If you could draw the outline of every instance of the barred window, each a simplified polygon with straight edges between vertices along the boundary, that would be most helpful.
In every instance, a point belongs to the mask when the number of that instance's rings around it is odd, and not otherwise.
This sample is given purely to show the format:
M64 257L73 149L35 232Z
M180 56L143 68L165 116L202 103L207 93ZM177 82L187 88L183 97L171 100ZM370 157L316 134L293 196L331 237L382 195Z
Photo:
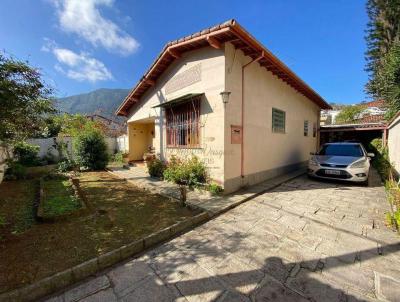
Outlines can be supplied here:
M309 123L306 119L304 122L304 136L308 136L309 128Z
M281 133L285 133L285 112L281 110L274 108L272 108L272 131L275 132Z
M200 144L200 129L199 125L200 119L200 98L193 100L186 103L168 108L166 108L166 121L167 143L167 147L198 147Z

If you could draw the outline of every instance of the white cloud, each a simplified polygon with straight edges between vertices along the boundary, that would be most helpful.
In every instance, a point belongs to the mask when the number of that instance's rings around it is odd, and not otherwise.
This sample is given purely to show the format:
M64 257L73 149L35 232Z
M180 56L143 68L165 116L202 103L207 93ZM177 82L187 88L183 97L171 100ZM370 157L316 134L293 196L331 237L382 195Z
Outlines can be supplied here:
M88 41L95 46L101 45L110 51L127 55L134 52L139 47L139 43L131 36L122 30L113 22L103 17L100 12L98 7L102 5L110 7L113 5L114 0L52 0L57 10L60 26L64 31L74 33Z
M111 73L102 62L92 57L88 54L83 52L79 53L79 54L71 50L65 48L61 48L53 41L45 39L46 43L41 50L53 53L57 60L59 64L55 64L55 69L59 72L64 74L68 77L75 80L82 81L87 81L94 82L104 80L110 80L114 78Z

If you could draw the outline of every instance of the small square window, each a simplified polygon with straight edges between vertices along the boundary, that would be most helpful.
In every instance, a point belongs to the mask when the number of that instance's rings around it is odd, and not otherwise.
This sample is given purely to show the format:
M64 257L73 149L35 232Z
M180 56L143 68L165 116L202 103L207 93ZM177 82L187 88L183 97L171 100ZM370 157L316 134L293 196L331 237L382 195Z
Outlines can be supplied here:
M304 136L308 136L309 127L309 123L306 119L306 121L304 121Z
M285 133L285 111L280 110L275 108L272 108L272 131L274 132L281 133Z

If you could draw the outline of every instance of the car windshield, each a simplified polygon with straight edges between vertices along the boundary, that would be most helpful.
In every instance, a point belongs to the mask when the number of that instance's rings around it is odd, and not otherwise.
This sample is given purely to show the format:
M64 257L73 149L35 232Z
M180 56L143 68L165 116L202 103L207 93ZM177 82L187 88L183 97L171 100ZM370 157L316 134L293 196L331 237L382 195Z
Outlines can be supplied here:
M357 144L327 144L322 147L322 148L318 154L320 155L341 156L361 157L364 156L361 146Z

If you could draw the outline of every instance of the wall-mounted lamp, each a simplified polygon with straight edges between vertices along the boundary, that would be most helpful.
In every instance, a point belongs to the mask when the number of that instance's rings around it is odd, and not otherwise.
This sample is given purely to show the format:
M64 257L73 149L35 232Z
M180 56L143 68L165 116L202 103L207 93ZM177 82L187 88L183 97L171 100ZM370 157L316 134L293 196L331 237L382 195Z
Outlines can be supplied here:
M231 92L227 91L222 91L220 94L222 98L222 100L224 104L228 103Z

